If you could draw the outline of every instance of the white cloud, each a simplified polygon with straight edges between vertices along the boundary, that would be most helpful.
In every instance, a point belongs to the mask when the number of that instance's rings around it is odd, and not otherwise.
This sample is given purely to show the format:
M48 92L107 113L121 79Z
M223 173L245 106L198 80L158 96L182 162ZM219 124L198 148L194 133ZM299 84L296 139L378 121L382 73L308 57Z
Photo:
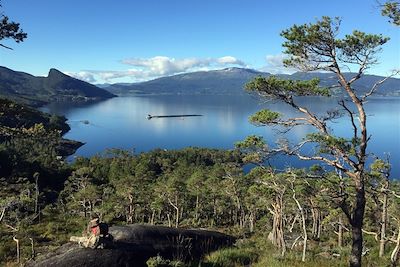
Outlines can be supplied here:
M94 74L98 76L103 80L108 81L115 79L127 77L130 77L136 79L140 79L145 78L146 74L142 72L144 71L139 70L131 69L133 70L119 71L93 71Z
M243 67L247 66L244 62L232 56L227 56L216 58L189 58L177 59L164 56L158 56L150 58L131 58L122 60L121 63L131 66L133 67L131 69L119 71L107 70L87 70L75 73L70 72L66 72L66 74L85 81L93 83L96 82L115 82L114 80L118 79L129 78L133 81L142 81L159 77L164 76L193 71L215 69L234 65Z
M82 80L89 83L94 83L96 80L93 74L87 71L83 71L75 73L73 72L64 72L65 74L80 80Z
M268 72L272 74L291 74L297 71L295 68L289 68L284 66L283 61L285 59L287 59L287 56L283 54L279 54L275 55L267 55L266 58L266 65L259 70L263 71Z
M234 57L230 56L225 56L217 59L217 62L220 64L227 64L238 65L243 67L247 66L246 65L243 61L239 60Z
M189 58L179 59L171 58L163 56L158 56L144 59L140 58L132 58L123 60L122 63L136 67L142 70L147 73L149 77L163 76L167 75L171 75L184 72L197 70L198 68L211 67L222 67L230 65L247 66L244 62L235 58L231 56L226 56L218 58Z

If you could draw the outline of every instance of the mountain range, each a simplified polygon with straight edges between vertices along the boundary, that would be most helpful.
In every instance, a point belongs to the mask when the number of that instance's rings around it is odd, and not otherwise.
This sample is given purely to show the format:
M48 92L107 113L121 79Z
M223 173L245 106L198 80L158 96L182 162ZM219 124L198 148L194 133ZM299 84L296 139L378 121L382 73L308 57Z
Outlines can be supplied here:
M114 94L121 95L150 94L182 94L191 95L195 94L216 95L240 95L245 94L244 85L253 78L257 76L262 76L267 77L273 75L269 73L257 71L252 69L238 68L226 68L226 69L211 71L203 71L181 74L160 78L145 82L129 84L113 84L97 85ZM333 73L309 73L297 72L290 75L283 74L275 75L281 78L299 80L304 80L319 77L321 86L330 86L339 84L336 77ZM376 94L380 96L400 96L400 79L390 78L380 86ZM383 79L384 77L373 75L364 75L362 78L354 83L354 87L359 94L368 92L373 84ZM343 91L338 88L334 88L332 93L337 96ZM347 78L354 77L354 73L344 73Z
M107 91L85 82L71 77L55 69L50 69L47 77L39 77L31 75L27 73L15 71L4 67L0 67L0 97L2 97L14 100L18 102L28 104L32 106L38 106L55 101L88 101L99 100L113 97L116 96Z
M220 70L193 72L164 77L144 82L128 84L130 83L94 85L71 77L55 69L50 69L47 77L38 77L27 73L15 71L4 67L0 67L0 97L11 99L15 101L33 106L40 106L52 102L61 101L85 102L105 99L120 95L162 94L175 95L242 95L247 94L243 86L253 78L257 76L268 77L272 74L251 69L241 68L228 68ZM303 80L319 77L321 86L338 85L337 79L333 73L306 73L298 72L290 75L280 74L276 76L286 79ZM390 78L381 85L375 94L379 96L400 96L400 79ZM365 75L353 84L358 94L366 93L373 84L383 79L383 77L374 75ZM339 88L334 88L333 95L339 95L344 91ZM349 79L355 73L344 73Z

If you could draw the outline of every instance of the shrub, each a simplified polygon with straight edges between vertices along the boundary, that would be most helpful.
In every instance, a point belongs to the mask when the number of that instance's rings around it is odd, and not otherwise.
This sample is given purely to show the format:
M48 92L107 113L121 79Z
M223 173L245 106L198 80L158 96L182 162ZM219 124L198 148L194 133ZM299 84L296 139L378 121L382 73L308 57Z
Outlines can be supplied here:
M148 267L183 267L185 266L184 263L183 263L179 261L171 261L167 259L163 259L162 257L158 255L159 256L149 258L146 263Z
M248 248L226 248L214 252L210 254L206 257L205 262L208 265L206 266L224 267L240 266L247 265L257 260L258 254L254 249Z

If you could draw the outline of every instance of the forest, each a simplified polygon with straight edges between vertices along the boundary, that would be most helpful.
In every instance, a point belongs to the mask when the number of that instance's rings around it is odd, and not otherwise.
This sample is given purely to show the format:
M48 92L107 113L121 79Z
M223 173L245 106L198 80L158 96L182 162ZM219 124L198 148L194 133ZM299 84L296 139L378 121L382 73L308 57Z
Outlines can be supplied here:
M140 154L123 150L111 150L90 158L78 158L71 165L59 160L55 152L58 135L49 143L49 134L41 135L41 131L48 131L40 124L25 130L29 135L15 136L1 144L1 158L7 157L14 164L13 172L6 172L2 165L0 214L1 226L1 243L0 256L3 264L16 262L15 237L19 240L22 263L66 242L71 235L81 233L90 217L95 214L111 225L142 223L174 227L215 229L239 237L236 246L212 253L204 258L204 263L213 266L229 266L251 263L255 266L266 266L273 263L288 266L301 265L303 259L307 265L340 266L345 264L350 242L350 226L340 208L339 200L344 193L350 196L354 194L350 179L337 172L326 172L318 164L308 169L288 169L280 173L269 167L257 166L245 173L242 168L249 163L250 152L243 150L243 143L238 143L235 150L219 150L199 148L187 148L180 150L156 150ZM388 265L392 259L396 258L400 247L400 219L399 215L400 195L400 184L395 180L389 180L390 165L382 160L377 160L371 166L368 176L366 214L363 231L366 235L363 254L366 261L374 266ZM32 242L35 251L32 255Z

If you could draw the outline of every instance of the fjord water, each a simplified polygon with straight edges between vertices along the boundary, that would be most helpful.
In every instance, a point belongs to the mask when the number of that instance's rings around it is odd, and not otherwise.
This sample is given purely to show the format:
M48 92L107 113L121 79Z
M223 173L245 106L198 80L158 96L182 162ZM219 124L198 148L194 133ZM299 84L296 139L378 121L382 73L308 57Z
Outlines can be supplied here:
M285 104L269 102L263 103L250 95L238 96L199 96L153 96L119 97L88 105L74 105L70 103L55 103L43 108L47 112L65 115L72 130L66 134L66 138L81 141L87 143L76 152L75 156L90 156L102 152L108 148L116 148L133 149L137 152L147 151L158 148L165 149L177 149L191 146L229 149L234 147L235 142L242 140L247 136L253 134L264 136L270 146L274 146L275 141L285 136L293 143L302 139L312 128L303 126L293 129L284 135L281 130L268 127L258 127L251 125L248 121L248 117L255 112L263 108L268 108L282 113L289 118L297 114ZM368 113L368 127L371 140L368 148L369 152L381 157L388 153L392 164L392 178L400 178L400 98L373 98L365 105ZM337 99L311 97L300 99L300 103L321 114L325 111L336 107ZM331 126L337 136L352 137L352 129L347 116L334 120ZM272 165L282 168L290 166L299 167L309 166L309 163L286 157L280 157L271 161ZM187 114L203 114L201 117L147 119L147 114L156 115Z

